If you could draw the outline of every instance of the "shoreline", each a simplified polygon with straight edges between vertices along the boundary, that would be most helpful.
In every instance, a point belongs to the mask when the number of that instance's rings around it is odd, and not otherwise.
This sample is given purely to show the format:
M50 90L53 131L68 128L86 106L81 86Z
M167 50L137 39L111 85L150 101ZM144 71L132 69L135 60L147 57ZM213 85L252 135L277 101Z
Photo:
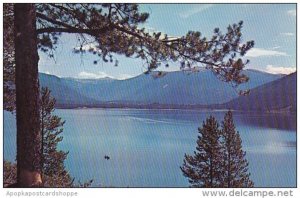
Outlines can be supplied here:
M58 105L54 108L59 109L71 109L75 110L90 109L112 109L133 110L162 110L167 111L167 110L171 111L174 110L195 111L219 112L225 112L229 110L234 111L232 112L247 113L254 113L275 114L293 114L297 115L297 112L290 111L284 108L284 109L275 110L277 109L268 110L244 110L225 108L221 108L205 107L205 105L134 105L114 104L115 105L110 104L108 105Z

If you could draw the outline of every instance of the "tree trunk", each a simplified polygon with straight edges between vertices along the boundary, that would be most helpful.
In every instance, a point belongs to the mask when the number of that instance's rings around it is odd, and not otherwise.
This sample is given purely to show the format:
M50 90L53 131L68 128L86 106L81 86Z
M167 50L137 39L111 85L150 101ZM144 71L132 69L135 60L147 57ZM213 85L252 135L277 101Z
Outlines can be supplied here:
M38 70L38 58L36 28L36 13L34 4L14 4L15 46L16 76L16 107L17 129L17 179L18 187L36 187L42 185L40 164L41 160L41 139L39 113L39 93Z

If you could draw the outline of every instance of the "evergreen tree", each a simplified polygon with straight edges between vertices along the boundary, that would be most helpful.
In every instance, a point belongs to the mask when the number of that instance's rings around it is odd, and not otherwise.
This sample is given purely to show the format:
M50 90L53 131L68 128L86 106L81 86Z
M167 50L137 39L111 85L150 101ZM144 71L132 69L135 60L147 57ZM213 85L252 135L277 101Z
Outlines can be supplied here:
M61 151L57 149L58 144L64 139L60 136L63 131L63 126L65 122L61 120L61 118L57 116L52 114L54 112L55 100L56 99L50 96L51 91L47 88L41 88L40 107L40 115L42 143L42 151L41 166L43 182L43 186L56 187L67 187L72 185L72 179L68 173L65 169L64 162L67 157L68 152Z
M246 153L242 149L242 141L239 134L236 130L233 120L232 112L228 111L225 115L224 120L222 123L222 130L219 130L219 126L214 117L210 116L203 125L203 128L198 129L200 136L198 136L196 151L194 152L194 156L185 155L184 163L182 167L180 167L185 177L188 177L192 187L227 187L231 188L252 187L255 185L250 178L250 173L248 173L248 162L245 158Z
M218 123L214 117L210 116L211 117L207 118L205 123L203 122L202 128L198 128L199 135L198 137L196 151L194 152L194 156L192 156L185 154L184 165L180 167L185 177L188 177L190 183L192 187L222 187L221 173L222 149L219 142L220 136L220 132Z
M222 168L224 168L223 173L223 179L224 187L232 188L233 187L239 188L246 187L253 187L254 183L250 179L250 173L248 173L248 162L245 158L246 153L242 149L242 141L240 137L239 133L236 129L234 124L232 112L228 111L225 115L222 123L221 140L222 138L223 153L224 159Z
M51 91L47 88L42 88L40 98L40 131L42 139L42 151L41 149L42 156L41 165L40 163L43 182L43 187L73 187L73 179L65 168L64 162L67 157L68 153L57 149L57 145L64 139L61 135L65 121L62 121L60 117L53 115L55 103L55 99L51 95ZM10 163L12 162L4 161L4 184L10 185L16 183L17 179L17 171L16 164ZM88 185L90 183L84 183ZM80 183L78 186L82 186Z

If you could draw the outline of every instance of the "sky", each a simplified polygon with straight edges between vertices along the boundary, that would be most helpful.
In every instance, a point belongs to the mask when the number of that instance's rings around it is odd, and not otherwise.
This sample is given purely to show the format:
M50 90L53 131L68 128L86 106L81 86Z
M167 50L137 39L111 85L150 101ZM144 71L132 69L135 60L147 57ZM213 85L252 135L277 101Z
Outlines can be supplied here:
M272 73L280 73L287 74L296 71L296 4L140 4L140 10L151 14L147 21L143 26L150 32L157 31L174 36L180 36L185 35L189 30L198 31L208 38L210 38L215 27L219 27L221 31L225 32L228 25L243 20L242 38L244 42L251 40L255 40L255 46L245 55L250 62L245 69L254 69ZM107 63L100 61L96 65L92 63L99 57L88 53L86 54L77 54L73 53L73 49L79 46L79 42L78 37L74 34L64 34L60 37L58 47L54 53L54 59L50 57L46 54L40 51L39 72L55 75L61 77L86 78L100 78L109 77L119 79L125 79L133 77L140 74L145 71L145 64L142 60L134 58L129 58L122 56L116 56L119 62L118 68L112 63ZM173 71L179 70L178 64L171 64L168 69L161 67L160 70Z

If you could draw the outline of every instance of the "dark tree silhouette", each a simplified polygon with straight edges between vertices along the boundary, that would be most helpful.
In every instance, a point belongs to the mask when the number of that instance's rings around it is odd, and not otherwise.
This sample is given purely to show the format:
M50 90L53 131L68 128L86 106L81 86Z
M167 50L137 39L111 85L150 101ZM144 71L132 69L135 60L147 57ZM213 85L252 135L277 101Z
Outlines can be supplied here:
M59 143L63 140L62 134L65 121L62 121L61 118L56 115L53 115L54 112L55 100L51 95L51 91L47 88L42 88L40 96L40 121L41 125L40 127L40 131L42 138L42 146L41 169L43 184L44 187L74 187L74 179L70 175L65 168L64 162L67 157L68 153L57 149ZM11 185L17 182L17 171L16 164L9 162L5 161L4 174L5 175L4 180L5 185Z
M40 107L41 130L42 140L42 149L41 168L42 172L43 186L54 187L71 187L73 182L72 178L66 170L64 164L65 159L67 158L68 153L57 149L57 145L64 139L61 135L65 121L62 121L60 117L53 115L55 103L55 98L50 96L51 91L47 88L41 88Z
M191 187L222 187L222 160L222 148L220 144L220 132L218 123L214 117L210 116L203 124L202 128L198 129L199 134L197 142L196 151L194 152L194 156L192 156L185 154L184 165L180 167L185 177L188 177Z
M10 111L14 111L16 107L15 100L15 61L14 40L14 25L13 27L14 21L13 4L4 4L3 9L3 29L5 30L3 33L3 87L4 91L3 92L3 100L4 100L3 104L3 108L6 110Z
M193 156L185 154L184 165L180 167L185 177L187 176L192 187L225 187L232 188L253 187L254 185L250 178L250 173L248 173L248 163L245 157L246 153L242 149L242 141L239 134L236 130L233 120L232 112L228 111L225 115L224 120L222 123L222 130L219 129L218 123L214 117L210 116L203 125L203 128L199 128L198 130L200 134L198 137L196 150Z
M38 70L38 58L36 28L36 13L34 4L14 4L14 31L15 55L16 69L15 73L16 93L16 109L17 131L17 178L19 187L36 187L42 185L41 174L41 142L39 108L39 93Z
M4 161L3 172L3 181L4 187L13 186L11 185L16 184L17 178L17 169L16 164L10 163L12 162Z
M224 154L223 165L224 169L223 171L224 183L224 187L232 188L233 187L241 188L244 187L253 187L254 183L250 179L250 173L248 173L248 164L249 164L245 158L246 153L242 149L242 141L238 132L235 127L233 119L233 115L231 111L228 111L225 115L224 120L222 123L222 130L221 134L222 140L222 145L224 149Z
M248 60L243 62L241 58L254 44L253 40L242 44L241 37L242 22L228 26L227 30L224 34L217 27L210 40L204 37L197 31L190 31L184 36L176 38L163 35L159 32L149 34L145 29L137 27L150 16L146 13L140 13L137 4L57 4L14 4L13 18L14 24L13 30L14 34L14 48L16 96L17 132L17 152L18 186L23 187L38 186L42 184L40 167L41 161L41 137L39 131L39 107L38 102L39 98L38 67L38 48L52 56L58 42L58 37L63 33L74 33L80 35L82 43L74 52L83 52L85 45L92 42L96 46L88 51L101 57L105 62L109 61L113 62L113 54L120 54L137 57L146 60L148 67L146 73L169 61L180 61L182 69L192 69L198 66L204 66L209 69L221 80L231 83L235 87L249 79L241 73ZM8 7L11 4L3 4ZM248 92L239 92L243 94Z

